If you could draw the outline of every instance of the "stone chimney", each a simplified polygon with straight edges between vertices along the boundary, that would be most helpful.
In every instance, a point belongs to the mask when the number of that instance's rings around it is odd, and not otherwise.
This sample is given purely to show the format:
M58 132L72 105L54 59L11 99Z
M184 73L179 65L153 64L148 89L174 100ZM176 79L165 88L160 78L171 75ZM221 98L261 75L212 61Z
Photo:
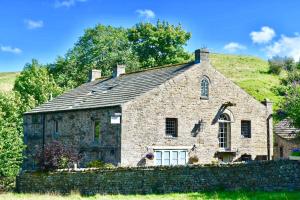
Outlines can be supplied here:
M93 69L92 69L89 74L89 82L93 81L99 78L101 78L101 70Z
M266 107L267 111L267 113L268 115L273 114L273 102L268 99L265 99L264 103Z
M116 64L118 65L114 68L113 73L113 77L115 78L121 76L119 75L125 74L125 71L126 65L122 65Z
M209 50L206 48L201 48L203 49L199 49L195 50L195 63L206 62L210 61L209 60Z

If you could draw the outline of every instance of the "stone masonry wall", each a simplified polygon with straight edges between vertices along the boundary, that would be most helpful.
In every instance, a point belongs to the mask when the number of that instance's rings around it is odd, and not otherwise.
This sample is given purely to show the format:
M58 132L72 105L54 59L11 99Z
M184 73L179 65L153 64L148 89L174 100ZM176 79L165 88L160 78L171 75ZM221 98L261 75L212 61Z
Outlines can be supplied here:
M45 145L53 140L57 140L75 148L77 150L83 155L80 165L83 166L88 162L94 160L102 160L117 165L120 161L120 124L111 124L110 119L116 113L121 113L121 107L112 107L108 108L96 109L90 110L68 111L63 112L47 113L45 115ZM42 148L43 140L43 114L36 114L37 120L33 120L33 114L24 116L24 139L27 146L25 153L26 158L23 165L23 169L33 169L37 167L35 164L34 157L38 149ZM101 129L100 140L94 140L94 122L99 120ZM55 131L55 122L58 121L58 132Z
M254 191L261 190L265 191L286 190L300 190L300 162L294 161L264 161L262 162L256 162L245 164L240 164L220 166L188 166L166 167L130 168L119 168L108 170L102 170L79 172L26 173L20 174L17 178L17 191L24 193L47 193L51 192L67 194L72 192L80 192L81 194L90 195L98 193L103 194L134 194L138 193L142 194L159 193L184 192L194 192L225 189L226 190L241 190Z
M217 160L216 153L219 149L218 144L218 122L214 120L217 118L222 104L226 102L231 102L237 105L229 107L223 112L228 114L232 120L230 140L231 140L231 148L236 154L231 154L234 161L244 154L252 155L252 159L257 159L262 156L267 157L267 118L271 109L260 103L236 85L221 74L207 62L203 62L194 66L185 72L166 82L155 89L129 102L122 105L122 132L121 161L122 165L135 166L140 162L146 154L161 147L173 149L171 148L189 147L190 154L196 154L199 159L199 163L210 163ZM171 138L165 136L165 124L166 118L178 118L178 137ZM204 76L210 80L209 89L209 99L204 99L200 97L200 82ZM251 138L244 138L241 134L241 120L251 120ZM193 136L193 130L195 126L201 120L206 124L203 131ZM272 124L270 127L270 145L273 144L272 137ZM271 145L270 153L272 158L273 147ZM144 165L149 165L154 164L150 162Z
M285 159L289 157L293 149L298 148L300 148L300 142L296 140L290 139L285 139L275 134L274 154L274 159ZM280 147L284 148L283 149L283 157L280 157Z

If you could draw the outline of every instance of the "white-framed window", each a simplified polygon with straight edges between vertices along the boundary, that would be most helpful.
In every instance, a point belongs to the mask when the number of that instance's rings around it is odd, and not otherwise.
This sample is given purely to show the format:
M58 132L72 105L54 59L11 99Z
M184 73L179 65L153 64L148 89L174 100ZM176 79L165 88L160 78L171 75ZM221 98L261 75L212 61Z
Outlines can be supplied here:
M187 164L188 158L187 150L171 150L167 149L169 150L156 150L154 151L154 155L155 165L167 165L165 166L174 165L183 165Z
M221 114L218 121L219 123L219 131L218 135L219 143L219 148L222 149L229 149L230 147L230 142L231 124L230 117L226 114L222 113L224 114Z

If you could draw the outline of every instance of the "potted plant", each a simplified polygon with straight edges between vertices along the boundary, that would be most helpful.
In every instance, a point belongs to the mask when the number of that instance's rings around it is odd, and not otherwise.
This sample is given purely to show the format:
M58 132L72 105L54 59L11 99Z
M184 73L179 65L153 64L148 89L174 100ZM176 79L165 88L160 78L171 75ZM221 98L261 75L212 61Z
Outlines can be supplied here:
M154 157L153 153L148 153L147 155L146 153L146 158L150 160L153 160L154 158Z
M298 148L294 149L293 149L290 156L289 157L290 160L299 160L300 162L300 149Z

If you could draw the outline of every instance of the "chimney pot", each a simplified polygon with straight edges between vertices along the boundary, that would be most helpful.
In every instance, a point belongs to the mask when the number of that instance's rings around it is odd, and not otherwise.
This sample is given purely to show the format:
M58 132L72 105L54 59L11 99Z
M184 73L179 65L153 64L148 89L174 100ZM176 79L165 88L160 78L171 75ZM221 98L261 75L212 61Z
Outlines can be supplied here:
M201 48L203 49L199 49L195 50L195 63L199 63L203 61L207 61L205 62L209 61L209 50L206 48Z
M93 69L92 69L89 74L89 82L93 81L99 78L101 78L101 70Z
M123 74L125 74L125 71L126 65L122 65L118 64L115 68L113 72L113 76L114 78L118 77Z

